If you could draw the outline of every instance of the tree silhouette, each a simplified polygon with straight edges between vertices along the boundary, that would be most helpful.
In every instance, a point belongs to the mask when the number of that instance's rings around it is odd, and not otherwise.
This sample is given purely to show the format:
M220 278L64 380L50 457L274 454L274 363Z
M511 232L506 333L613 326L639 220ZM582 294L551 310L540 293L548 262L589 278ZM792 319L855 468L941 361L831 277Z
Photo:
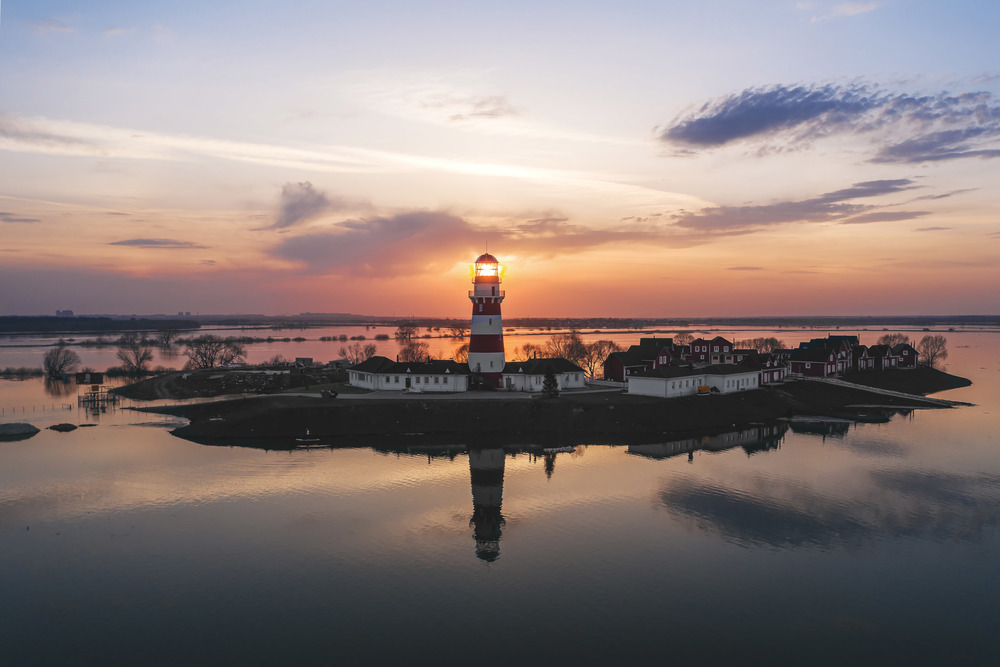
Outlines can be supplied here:
M377 349L374 343L361 344L359 341L350 345L340 347L338 353L352 366L359 364L374 356Z
M50 378L59 378L66 373L72 372L73 368L81 362L79 355L74 351L67 349L61 345L47 352L43 357L43 369L46 375Z
M545 396L552 398L558 397L559 393L558 383L550 365L546 370L543 380L542 391Z
M916 348L920 356L925 364L931 367L935 367L937 363L947 358L948 354L946 346L946 338L941 335L927 335L922 338Z
M903 343L912 344L911 340L906 334L900 333L893 333L889 334L885 334L879 337L876 344L881 345L887 345L890 347L894 347L899 344Z

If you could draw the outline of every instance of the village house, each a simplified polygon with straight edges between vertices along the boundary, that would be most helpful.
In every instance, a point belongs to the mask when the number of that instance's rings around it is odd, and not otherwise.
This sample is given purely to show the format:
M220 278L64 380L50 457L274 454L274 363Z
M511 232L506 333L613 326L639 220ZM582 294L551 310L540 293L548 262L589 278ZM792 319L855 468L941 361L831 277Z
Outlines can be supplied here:
M638 371L628 377L627 393L632 394L665 398L671 398L697 394L699 386L707 386L703 369L696 369L690 366L662 366L657 368Z
M375 391L463 392L469 390L470 371L468 365L450 360L429 360L413 362L397 362L381 356L374 356L348 369L349 385Z
M540 358L524 361L506 362L503 371L503 388L513 391L521 391L538 392L542 391L545 374L552 371L559 390L584 388L585 384L585 371L579 366L563 358Z
M721 336L717 336L710 340L699 338L691 342L688 356L683 360L695 363L731 363L734 349L734 344Z
M917 367L919 352L908 343L900 343L892 348L892 352L899 360L898 367L905 368L913 368Z
M619 382L625 382L628 377L638 372L669 364L673 360L679 359L680 355L675 348L672 339L641 338L639 344L630 346L626 351L613 353L608 356L603 365L603 376L605 380L613 380Z
M692 366L665 366L638 372L629 376L627 392L633 394L668 398L705 393L716 393L725 394L755 389L759 388L759 372L755 369L726 364L696 368Z
M810 377L828 377L838 374L838 360L837 353L830 349L824 348L793 350L789 356L789 373Z

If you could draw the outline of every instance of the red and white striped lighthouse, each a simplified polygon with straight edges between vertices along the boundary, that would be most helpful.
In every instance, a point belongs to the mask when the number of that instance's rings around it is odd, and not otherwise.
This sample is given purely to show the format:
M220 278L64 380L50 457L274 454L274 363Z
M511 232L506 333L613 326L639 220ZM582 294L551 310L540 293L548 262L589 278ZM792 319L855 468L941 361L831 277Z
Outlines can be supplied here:
M496 387L500 387L505 360L501 314L501 303L504 298L504 293L500 288L500 266L498 260L488 252L476 258L473 283L474 289L468 293L473 307L470 335L468 364L472 372L481 374L486 381Z

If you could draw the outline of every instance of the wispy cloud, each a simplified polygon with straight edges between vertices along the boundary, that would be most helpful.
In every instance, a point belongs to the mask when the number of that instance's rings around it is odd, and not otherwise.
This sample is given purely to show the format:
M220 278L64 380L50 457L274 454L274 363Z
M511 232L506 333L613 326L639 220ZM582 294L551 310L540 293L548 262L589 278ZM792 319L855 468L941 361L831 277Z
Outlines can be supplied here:
M745 206L722 206L705 208L698 211L679 214L674 219L674 225L707 233L742 232L774 225L797 222L812 223L837 222L851 219L867 222L875 222L874 216L871 220L857 220L878 207L874 204L858 203L853 200L882 196L902 192L917 187L911 179L891 179L855 183L850 187L823 194L809 199L793 201L781 201L769 204ZM921 216L923 212L879 212L870 215L881 215L886 220L897 220Z
M727 270L732 271L759 271L764 270L763 267L755 266L735 266L731 267L727 267Z
M109 242L108 245L158 249L204 249L210 247L192 242L170 239L148 238L138 238Z
M21 217L16 214L5 212L0 212L0 223L36 223L40 222L40 219L36 218Z
M1000 136L1000 106L989 92L916 96L885 91L873 85L818 85L774 86L748 89L706 103L696 110L678 117L658 134L661 141L688 149L714 148L740 142L766 145L768 141L779 142L783 148L801 148L818 139L835 135L876 135L877 150L870 160L877 163L917 163L974 157L987 158L1000 157L1000 148L991 146Z
M827 12L820 15L816 15L811 18L811 22L815 23L832 19L856 16L870 12L878 9L880 3L871 1L867 2L862 2L857 1L842 3L835 5Z
M923 211L874 211L874 212L857 215L842 221L841 224L867 224L879 222L887 222L911 220L929 214L929 212Z
M917 228L913 231L920 232L946 231L953 229L952 227L933 226L929 227L925 227Z
M57 19L47 19L49 20L38 21L31 24L31 28L34 33L40 35L55 33L73 33L76 29L63 20Z
M134 28L115 27L107 29L103 33L105 37L116 37L135 32Z

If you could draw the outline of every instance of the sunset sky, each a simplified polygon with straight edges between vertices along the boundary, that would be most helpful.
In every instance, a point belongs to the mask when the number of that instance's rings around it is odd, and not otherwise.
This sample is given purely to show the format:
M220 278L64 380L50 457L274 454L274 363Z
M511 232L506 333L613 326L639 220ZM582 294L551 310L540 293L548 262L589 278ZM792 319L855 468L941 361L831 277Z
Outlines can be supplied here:
M0 314L109 313L298 313L302 311L461 317L468 313L469 263L487 247L505 266L505 316L635 316L999 314L1000 300L1000 3L990 1L810 1L427 2L6 0L0 11Z

